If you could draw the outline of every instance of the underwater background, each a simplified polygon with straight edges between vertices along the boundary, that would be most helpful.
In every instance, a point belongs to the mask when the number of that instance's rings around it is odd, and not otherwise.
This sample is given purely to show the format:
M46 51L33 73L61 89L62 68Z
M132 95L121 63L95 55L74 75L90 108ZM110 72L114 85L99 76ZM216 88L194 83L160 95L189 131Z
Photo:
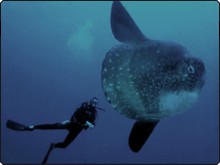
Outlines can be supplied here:
M82 102L87 101L94 96L99 97L99 106L107 110L98 112L98 119L95 128L82 131L71 145L64 149L54 149L49 158L48 163L67 164L87 164L94 163L101 164L114 163L126 163L141 164L155 163L160 164L167 163L217 164L219 159L219 68L218 3L214 1L186 2L121 2L125 7L144 34L149 38L153 39L174 41L184 45L194 56L203 60L206 68L206 82L198 101L191 109L179 115L160 121L152 134L139 153L135 153L130 150L128 144L128 137L134 121L123 116L114 110L105 98L101 85L101 72L102 62L105 57L105 53L113 46L120 43L114 37L111 31L110 20L111 2L105 1L101 2L15 2L11 1L1 3L1 24L2 28L1 45L1 163L6 164L39 164L43 159L51 142L62 142L67 134L67 130L38 130L31 132L16 132L6 128L6 120L11 119L29 125L53 123L69 119L76 108L80 106Z

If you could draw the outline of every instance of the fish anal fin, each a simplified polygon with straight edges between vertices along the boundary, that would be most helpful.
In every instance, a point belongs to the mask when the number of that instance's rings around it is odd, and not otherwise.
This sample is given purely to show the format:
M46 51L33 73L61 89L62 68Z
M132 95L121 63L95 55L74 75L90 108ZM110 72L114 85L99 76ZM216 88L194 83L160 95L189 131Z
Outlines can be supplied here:
M139 152L140 150L143 146L150 136L155 127L159 121L136 121L134 124L129 136L129 146L131 150L135 152Z

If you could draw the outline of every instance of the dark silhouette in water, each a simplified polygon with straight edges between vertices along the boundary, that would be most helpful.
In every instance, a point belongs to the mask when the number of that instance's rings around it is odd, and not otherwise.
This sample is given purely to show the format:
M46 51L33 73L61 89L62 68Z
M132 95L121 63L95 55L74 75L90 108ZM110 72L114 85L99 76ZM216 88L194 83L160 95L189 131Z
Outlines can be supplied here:
M75 111L70 119L71 120L67 120L53 124L29 125L31 126L24 125L11 120L7 120L7 127L13 130L18 131L32 131L36 129L43 130L44 130L65 129L69 131L69 132L64 141L62 142L55 143L51 143L51 144L47 153L44 159L43 160L42 164L44 164L47 162L50 152L55 148L66 148L77 136L83 129L94 128L96 122L97 116L97 110L95 109L103 110L105 110L96 106L98 103L98 98L94 97L89 101L91 102L83 102L79 108Z

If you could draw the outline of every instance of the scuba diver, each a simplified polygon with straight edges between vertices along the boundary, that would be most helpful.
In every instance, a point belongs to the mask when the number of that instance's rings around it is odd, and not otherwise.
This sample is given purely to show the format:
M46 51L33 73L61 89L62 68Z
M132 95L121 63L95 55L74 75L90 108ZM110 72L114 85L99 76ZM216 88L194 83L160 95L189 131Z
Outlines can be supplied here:
M49 124L33 125L28 126L18 123L14 121L10 120L7 121L7 127L13 130L20 131L32 131L36 129L44 130L65 129L69 131L69 132L64 141L62 142L55 143L51 143L51 144L47 153L43 160L42 164L44 164L47 162L50 152L55 148L66 148L77 136L83 129L87 130L89 128L94 128L97 117L97 109L104 111L106 111L104 109L97 107L98 101L97 97L93 97L89 102L83 102L79 108L73 113L72 117L68 120L67 120L53 124Z

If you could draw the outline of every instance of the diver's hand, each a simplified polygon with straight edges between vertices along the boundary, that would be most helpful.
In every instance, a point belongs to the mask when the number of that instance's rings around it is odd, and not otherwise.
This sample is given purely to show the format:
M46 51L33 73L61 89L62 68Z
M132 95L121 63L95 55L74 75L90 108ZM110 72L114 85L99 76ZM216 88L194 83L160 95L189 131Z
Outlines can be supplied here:
M90 128L94 128L94 124L90 123L92 122L86 121L86 124L84 124Z

